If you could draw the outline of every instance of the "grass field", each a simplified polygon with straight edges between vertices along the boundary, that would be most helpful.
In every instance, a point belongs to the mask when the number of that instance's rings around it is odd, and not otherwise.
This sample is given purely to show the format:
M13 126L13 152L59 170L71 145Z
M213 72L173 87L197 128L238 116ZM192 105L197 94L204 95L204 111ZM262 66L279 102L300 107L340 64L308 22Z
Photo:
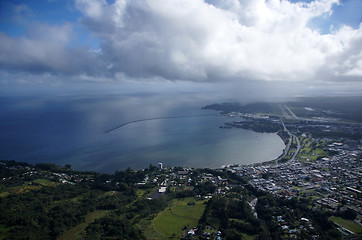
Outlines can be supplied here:
M298 155L299 159L303 161L306 161L306 159L310 159L312 162L316 161L319 156L324 156L329 155L321 148L317 148L314 150L312 150L310 141L308 139L304 139L302 142L302 147Z
M257 235L248 235L244 233L241 235L243 235L243 239L246 240L252 240L256 239Z
M27 192L31 190L37 190L41 188L41 186L37 186L25 184L22 184L24 185L13 187L6 187L2 193L1 192L0 197L5 197L12 194L18 194Z
M176 205L171 208L173 214L186 218L190 218L198 220L202 215L204 211L204 208L205 206L201 204L197 204L195 205L190 205L192 206L186 205Z
M157 187L154 188L145 190L143 189L137 189L136 193L138 198L141 198L145 196L149 195L158 189L157 188Z
M362 234L362 226L359 225L353 221L344 219L340 217L339 217L334 216L330 217L330 220L343 227L353 232L358 234Z
M146 236L147 240L154 240L163 239L163 235L155 229L154 221L152 219L151 221L144 219L142 219L137 225L138 229L142 229L142 233Z
M40 184L38 185L45 186L55 186L59 185L59 183L53 182L46 179L36 179L32 181L34 182L32 183Z
M6 191L7 192L1 192L0 194L0 198L9 196L10 194L10 193Z
M44 186L56 186L60 183L53 182L45 179L36 179L31 182L26 182L21 185L17 186L11 187L2 186L1 190L0 197L6 197L12 194L19 194L27 192L31 190L37 190L43 187Z
M85 222L81 223L74 227L70 229L63 234L58 238L56 239L61 240L74 240L79 239L82 237L81 234L86 228L87 226L95 220L102 217L107 216L105 215L109 212L106 210L96 210L96 211L89 213L85 216Z
M153 226L155 231L162 235L162 239L180 239L184 231L184 227L190 228L197 227L198 221L201 217L204 211L205 207L204 201L196 201L190 197L185 199L173 201L172 206L161 212L157 216L153 221ZM190 201L194 201L195 205L188 205L187 203L192 202ZM145 232L147 238L152 239L152 236L147 236L147 232Z
M155 220L155 224L156 230L158 230L163 236L172 237L172 236L180 238L184 230L182 229L186 226L195 225L198 223L193 219L191 219L179 216L172 213L171 209L167 209L169 210L164 211L157 216Z

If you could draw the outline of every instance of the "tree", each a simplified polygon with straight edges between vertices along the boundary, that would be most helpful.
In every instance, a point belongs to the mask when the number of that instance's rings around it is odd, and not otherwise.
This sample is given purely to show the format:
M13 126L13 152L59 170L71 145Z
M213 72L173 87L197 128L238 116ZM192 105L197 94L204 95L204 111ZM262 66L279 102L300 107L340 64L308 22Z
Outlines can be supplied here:
M346 210L341 214L343 218L351 220L353 220L357 217L357 213L351 209L348 209Z
M67 169L71 169L71 164L66 164L65 167Z
M157 167L152 164L149 165L149 170L152 172L158 169L157 168Z

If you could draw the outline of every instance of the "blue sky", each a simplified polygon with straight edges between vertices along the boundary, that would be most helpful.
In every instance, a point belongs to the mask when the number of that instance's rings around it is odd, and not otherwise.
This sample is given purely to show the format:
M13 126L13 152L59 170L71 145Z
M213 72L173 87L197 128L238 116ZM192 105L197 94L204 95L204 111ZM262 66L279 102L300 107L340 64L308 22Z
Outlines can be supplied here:
M77 44L82 44L87 45L95 49L99 48L99 40L90 34L76 22L83 16L74 6L74 0L52 0L54 1L38 0L27 1L21 0L3 0L0 4L0 31L12 36L20 36L25 35L27 30L24 22L43 22L54 25L63 24L66 22L70 22L75 24L78 36L75 40ZM332 10L333 12L331 16L322 16L312 19L309 25L311 28L319 30L326 35L331 32L331 28L333 25L335 30L344 25L350 26L357 29L362 21L362 0L342 0L339 4L333 5ZM310 0L306 1L298 0L293 0L292 3L303 2L313 2ZM17 10L17 6L22 6L27 7L22 10Z
M74 24L77 35L74 40L73 44L86 45L96 49L100 48L98 39L90 34L81 26L77 22L82 16L80 12L74 7L74 1L70 0L54 1L39 0L25 1L9 1L5 0L0 3L1 5L0 12L1 10L0 19L0 31L14 37L27 35L27 31L31 31L31 26L28 24L39 22L46 23L52 25L60 25L69 22Z
M314 1L248 0L171 0L166 2L159 0L142 0L138 1L124 0L107 1L95 0L34 0L30 1L12 0L2 0L0 5L0 83L4 88L12 86L68 85L82 83L92 84L99 83L120 86L128 84L148 84L152 87L162 85L178 88L180 84L192 88L193 83L202 90L202 84L210 86L223 84L230 85L231 89L261 89L281 89L285 86L298 86L299 91L292 93L301 96L304 92L361 94L362 86L362 0L319 0Z
M333 6L332 10L333 12L331 16L324 16L316 18L311 21L311 27L315 27L319 29L326 34L331 32L331 25L336 29L340 28L342 25L346 25L350 26L354 28L359 28L359 26L362 21L362 0L344 0L339 2L341 4Z

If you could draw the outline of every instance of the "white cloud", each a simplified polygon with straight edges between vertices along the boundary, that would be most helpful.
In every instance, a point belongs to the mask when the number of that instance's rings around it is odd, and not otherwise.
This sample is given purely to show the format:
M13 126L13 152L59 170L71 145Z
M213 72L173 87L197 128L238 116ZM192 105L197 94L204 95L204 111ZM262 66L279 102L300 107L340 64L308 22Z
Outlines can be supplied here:
M318 88L327 82L362 82L362 25L357 29L345 26L328 34L321 34L318 30L309 28L309 22L316 18L331 16L333 5L338 4L338 0L316 0L309 3L293 3L283 0L117 0L113 2L102 0L75 0L75 6L83 15L79 22L88 29L90 35L98 37L100 41L100 49L95 52L83 47L72 47L71 43L75 33L73 25L77 23L59 25L39 24L28 24L32 27L28 35L15 38L0 33L0 70L14 70L35 73L48 72L59 75L71 75L85 81L98 82L128 78L135 81L149 79L184 80L202 82L239 82L243 88L252 81L259 83L267 81L280 85L289 82L312 86L318 82Z
M231 78L243 78L263 80L301 81L312 80L325 68L341 76L360 75L361 56L350 53L356 41L361 41L361 28L355 29L345 27L330 34L324 35L308 27L308 22L317 17L332 14L332 6L339 3L335 0L322 0L309 3L293 3L283 0L210 0L206 2L199 0L147 0L133 1L129 0L115 1L112 6L105 3L97 4L97 11L104 14L94 17L93 11L89 11L89 7L81 8L83 1L76 1L88 18L83 22L102 39L104 58L115 72L123 72L131 76L144 77L159 76L169 79L179 79L199 81L213 81ZM335 59L334 63L330 63L329 59ZM341 67L340 62L347 66Z
M339 50L334 54L328 56L326 67L335 76L341 76L362 77L362 23L358 29L353 29L347 26L342 27L339 31L335 33L335 38L338 39L339 45Z
M106 2L103 0L100 1L96 0L77 0L76 3L76 7L89 17L96 19L98 19L102 17L104 13L104 9L106 6Z
M34 23L29 30L27 36L13 37L8 36L0 32L0 64L1 70L16 71L23 71L37 74L46 72L58 75L70 75L84 73L94 74L98 68L94 54L90 54L87 48L71 48L70 44L73 38L73 25L69 23L57 26L46 24Z

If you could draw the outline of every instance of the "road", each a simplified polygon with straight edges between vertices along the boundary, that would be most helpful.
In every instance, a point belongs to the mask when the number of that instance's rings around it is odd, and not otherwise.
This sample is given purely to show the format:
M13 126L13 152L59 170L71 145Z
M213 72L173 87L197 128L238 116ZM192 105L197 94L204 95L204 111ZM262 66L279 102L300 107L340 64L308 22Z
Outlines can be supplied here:
M289 151L289 149L291 145L293 138L292 134L289 132L285 126L284 122L281 120L282 125L285 132L287 132L287 133L289 136L289 140L284 151L282 155L277 158L277 160L281 160L280 159L284 158Z
M291 133L286 127L283 121L284 120L281 120L282 126L283 124L284 132L285 130L290 137L290 140L287 145L283 154L283 155L278 158L279 159L283 158L289 151L290 150L290 146L292 143L293 139L295 139L297 143L297 147L292 157L289 161L294 161L299 152L301 148L301 145L299 140L298 137ZM280 104L278 105L283 115L286 119L298 120L298 118L291 110L287 105L280 105Z
M294 161L301 148L301 145L299 140L298 137L291 133L286 127L283 121L284 120L281 120L282 126L283 124L284 132L285 130L290 137L290 140L287 145L283 154L279 159L283 158L289 151L290 147L290 146L292 143L293 139L295 139L297 143L297 147L295 152L294 153L292 157L289 161Z
M292 135L295 139L297 143L297 148L295 152L290 160L293 161L294 161L301 148L300 142L298 138L294 135L292 133Z

